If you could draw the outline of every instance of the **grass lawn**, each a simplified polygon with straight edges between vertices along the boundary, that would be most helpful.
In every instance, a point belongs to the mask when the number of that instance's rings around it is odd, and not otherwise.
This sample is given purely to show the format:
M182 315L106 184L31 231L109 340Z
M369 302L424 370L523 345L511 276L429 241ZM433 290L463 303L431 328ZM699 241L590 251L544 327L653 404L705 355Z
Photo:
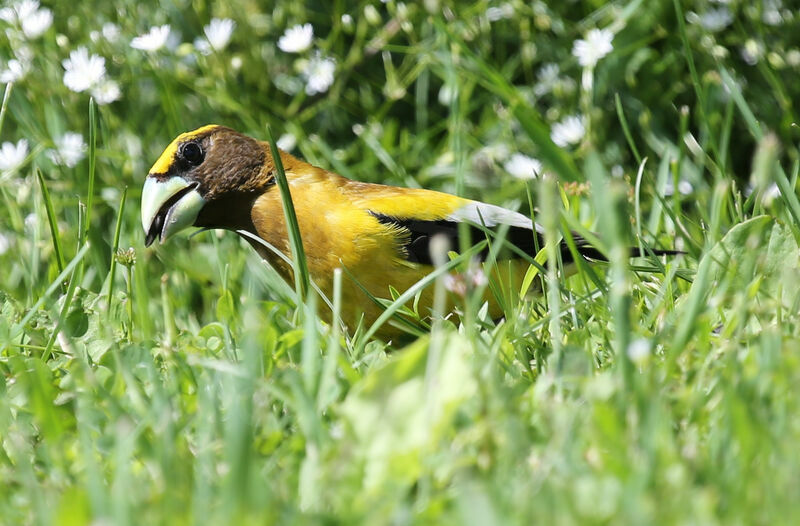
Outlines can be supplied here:
M0 524L126 525L157 524L797 524L800 519L800 226L798 126L794 105L800 98L800 13L789 0L466 1L191 1L5 1L0 12L0 273ZM377 327L326 325L315 312L339 307L300 295L233 232L209 231L145 249L138 202L147 170L177 134L210 123L222 124L265 140L270 129L282 149L352 179L440 190L522 211L544 225L549 240L574 230L609 255L609 262L579 265L569 274L543 249L525 284L541 294L505 289L503 320L491 320L478 294L453 295L461 317L413 312L413 302L385 302L420 322L416 334L388 343L373 336ZM628 246L682 249L684 255L627 259ZM447 281L438 278L430 286L447 295Z

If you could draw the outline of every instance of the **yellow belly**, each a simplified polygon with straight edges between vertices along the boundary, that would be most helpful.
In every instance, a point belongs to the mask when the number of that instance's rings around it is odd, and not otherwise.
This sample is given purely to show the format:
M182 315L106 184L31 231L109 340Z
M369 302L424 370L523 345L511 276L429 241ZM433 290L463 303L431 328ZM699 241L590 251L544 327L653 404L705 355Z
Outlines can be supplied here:
M371 299L392 300L390 286L401 295L435 270L431 265L380 265L373 260L371 264L367 264L343 272L341 301L342 307L341 316L346 325L353 330L361 321L367 330L383 313L385 308ZM482 263L476 267L486 278L487 282L482 293L481 301L488 301L489 315L495 320L505 315L501 306L503 297L507 300L514 296L518 298L528 263L518 260L497 262L489 273ZM463 301L463 297L481 284L476 278L477 272L460 273L455 270L441 276L445 284L447 299L444 313L453 313ZM410 299L404 305L409 309L415 308L420 319L429 322L433 311L434 284L430 283L419 292L419 297ZM330 299L333 292L332 281L326 274L315 276L312 271L312 279ZM397 323L391 324L387 322L376 333L383 338L394 337L402 332ZM331 313L328 308L322 305L320 315L329 322Z

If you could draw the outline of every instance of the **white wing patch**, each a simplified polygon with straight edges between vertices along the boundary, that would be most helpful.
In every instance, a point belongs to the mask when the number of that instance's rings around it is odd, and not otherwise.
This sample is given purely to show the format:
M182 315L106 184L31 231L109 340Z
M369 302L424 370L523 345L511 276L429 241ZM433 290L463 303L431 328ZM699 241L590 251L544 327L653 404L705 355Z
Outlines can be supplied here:
M535 228L537 232L542 233L544 228L534 222L524 214L494 205L474 201L466 204L447 216L447 219L451 221L466 221L481 225L488 227L493 227L501 225L507 225L529 229Z

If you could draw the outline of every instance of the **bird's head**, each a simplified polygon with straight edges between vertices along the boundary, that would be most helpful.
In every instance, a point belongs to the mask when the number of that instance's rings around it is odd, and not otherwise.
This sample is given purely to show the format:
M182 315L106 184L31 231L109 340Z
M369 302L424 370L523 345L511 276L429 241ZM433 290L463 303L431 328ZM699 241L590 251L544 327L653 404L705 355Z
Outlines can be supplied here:
M273 164L267 145L224 126L208 125L180 135L172 141L153 166L146 178L142 193L141 208L142 225L146 234L145 245L149 246L157 237L162 242L179 231L190 226L213 228L246 228L250 220L248 204L273 184L272 169Z

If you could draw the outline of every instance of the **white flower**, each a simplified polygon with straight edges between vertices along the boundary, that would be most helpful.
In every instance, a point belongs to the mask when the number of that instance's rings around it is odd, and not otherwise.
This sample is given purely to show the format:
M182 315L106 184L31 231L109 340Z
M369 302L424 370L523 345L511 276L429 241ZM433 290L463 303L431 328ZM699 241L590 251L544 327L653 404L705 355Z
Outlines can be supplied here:
M678 183L678 192L682 195L688 195L692 193L694 189L692 184L688 180L684 179L680 179ZM667 180L664 190L664 196L670 196L674 195L675 191L674 185L672 180Z
M557 81L559 77L560 71L559 65L555 63L547 63L540 69L538 74L539 82L549 84L553 84Z
M475 266L471 264L469 268L464 273L451 273L443 275L443 282L445 289L459 296L465 297L467 292L476 288L484 286L488 284L488 278L483 270L480 266Z
M170 34L170 25L163 25L161 26L155 26L150 28L149 32L138 36L132 39L130 46L135 49L152 52L163 48L167 42Z
M579 143L585 134L585 128L583 118L577 115L566 117L566 118L552 126L551 133L551 138L554 143L561 147Z
M498 7L491 7L486 10L486 15L487 19L491 22L497 21L506 18L510 18L513 16L514 12L513 6L509 3L505 3Z
M457 87L450 83L446 83L442 85L439 91L437 99L440 104L447 107L452 103L453 99L457 96L458 92Z
M46 8L38 9L38 1L30 2L37 7L24 15L24 18L20 13L20 20L23 32L28 39L34 39L40 36L52 25L53 19L52 12Z
M0 255L5 254L10 249L12 242L12 238L0 232Z
M33 213L30 213L24 217L24 224L27 230L34 230L38 222L37 214Z
M201 37L196 37L192 43L196 51L202 55L210 55L212 50L211 51L211 46L206 39Z
M28 45L22 45L17 48L14 51L15 56L24 66L29 68L32 61L34 57L34 52Z
M466 282L462 274L445 274L443 277L443 282L445 289L459 296L463 297L466 295L467 289Z
M104 187L100 193L102 199L106 202L112 205L116 205L118 202L120 197L120 193L118 189L114 187Z
M786 52L786 63L795 68L800 67L800 50L796 49L791 49Z
M467 271L466 276L469 280L473 287L480 287L484 286L488 284L488 278L483 270L481 266L471 266Z
M577 58L580 65L589 68L593 68L598 62L602 58L613 50L612 42L614 35L612 31L605 29L601 30L595 29L591 29L587 35L585 40L582 39L576 40L573 46L572 54Z
M747 64L752 66L758 63L758 62L764 55L765 50L764 45L751 38L745 41L745 43L741 50L741 55L743 59Z
M16 13L14 9L10 7L4 7L0 9L0 19L7 23L12 24L16 23Z
M30 16L36 13L39 9L40 4L38 0L23 0L16 4L13 8L16 12L18 21L21 21Z
M511 157L504 165L504 168L508 173L517 178L524 179L531 179L536 177L542 173L542 164L539 160L532 158L520 153L514 153Z
M11 6L0 9L0 19L10 24L14 24L21 23L22 19L34 13L39 7L39 2L36 0L24 0Z
M341 16L341 21L343 25L347 26L351 26L353 23L353 19L351 15L346 13L342 15Z
M0 69L0 83L6 84L20 80L27 74L30 69L30 65L28 63L24 63L16 59L11 59L1 71Z
M52 25L53 17L52 12L48 9L42 9L22 20L22 30L26 37L30 39L34 39L40 36Z
M82 134L75 132L67 132L55 140L55 144L56 148L47 151L47 155L55 164L62 165L72 168L85 156L86 144L84 143Z
M219 19L213 18L209 24L204 27L205 38L196 38L193 43L196 50L203 55L209 55L215 50L219 51L225 48L228 44L233 31L236 25L234 21L230 19Z
M781 0L765 0L764 2L762 14L762 21L769 25L775 26L780 25L783 21L783 16L781 12L782 4Z
M199 37L194 39L193 45L198 52L203 55L210 55L212 51L211 44L204 38Z
M115 24L110 22L106 22L103 26L101 31L103 36L108 42L113 43L117 41L120 35L120 28Z
M20 139L16 144L9 142L4 142L0 148L0 171L4 172L10 172L17 169L22 165L28 154L28 143L26 139Z
M204 26L204 33L208 42L213 49L218 51L224 49L228 44L236 25L234 21L230 19L223 19L213 18L208 25Z
M780 188L774 182L762 190L760 197L762 203L766 206L770 206L774 200L781 196ZM744 190L744 194L746 197L750 197L756 189L752 184L748 183Z
M307 62L303 71L303 75L306 80L305 92L309 95L326 92L334 81L335 63L334 59L321 57L319 52Z
M552 63L547 63L539 70L538 81L534 88L534 92L537 96L541 96L551 92L559 80L560 70L558 64Z
M121 97L121 92L119 86L115 81L108 79L104 79L92 88L91 94L97 104L104 105L117 100Z
M728 8L724 6L716 9L712 9L702 14L699 19L702 26L707 30L713 32L717 32L723 29L732 23L733 19L733 16Z
M7 7L0 9L0 19L10 24L14 24L19 23L25 36L29 39L34 39L40 36L52 25L53 17L51 10L46 8L40 8L39 0L24 0L11 7Z
M648 360L651 354L651 345L650 341L644 338L640 338L633 341L628 345L627 352L628 357L634 364L641 365Z
M276 142L276 144L280 149L288 152L289 151L293 150L296 145L296 137L290 133L286 133L281 136Z
M363 13L365 18L369 24L376 26L382 23L382 19L381 15L378 11L375 6L371 4L367 4L364 8Z
M95 55L90 55L85 47L79 47L78 49L71 52L70 57L62 62L65 71L63 81L67 88L75 92L83 92L98 84L105 77L105 58Z
M281 36L278 42L278 47L283 51L289 53L299 53L305 51L311 46L313 35L313 29L312 25L307 23L303 25L297 25L286 30L283 36Z
M95 55L90 55L85 47L80 47L70 53L70 57L62 62L65 71L63 80L66 87L75 92L81 92L89 90L97 103L101 105L112 102L120 97L120 89L116 82L105 77L105 58Z
M507 159L510 153L508 145L504 143L493 143L482 148L477 152L476 156L481 158L481 161L485 159L488 162L493 164L503 159Z

